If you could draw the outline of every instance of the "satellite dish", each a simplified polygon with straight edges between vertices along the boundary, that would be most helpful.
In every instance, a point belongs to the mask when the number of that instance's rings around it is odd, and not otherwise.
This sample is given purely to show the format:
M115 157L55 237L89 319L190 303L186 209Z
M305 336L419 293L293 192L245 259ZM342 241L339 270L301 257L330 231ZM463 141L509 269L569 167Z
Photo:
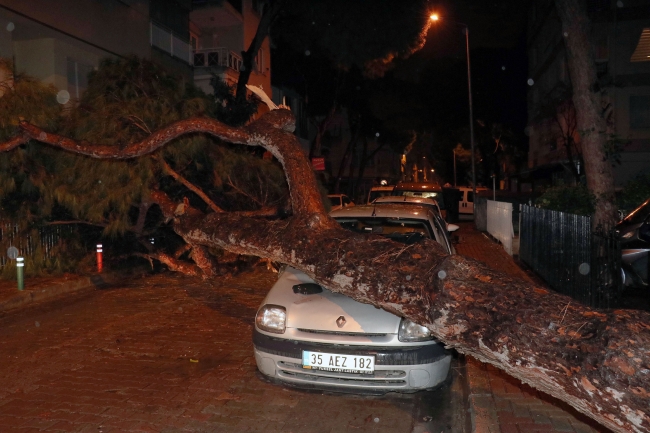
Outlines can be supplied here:
M16 247L12 246L10 247L9 247L7 251L7 255L11 260L15 260L17 257L19 253L19 251Z

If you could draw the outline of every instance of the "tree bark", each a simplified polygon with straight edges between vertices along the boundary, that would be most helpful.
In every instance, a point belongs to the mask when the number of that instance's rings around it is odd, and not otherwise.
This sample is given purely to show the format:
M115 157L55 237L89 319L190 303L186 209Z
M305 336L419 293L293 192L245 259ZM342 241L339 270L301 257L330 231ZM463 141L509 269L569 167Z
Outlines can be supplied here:
M617 220L612 166L605 153L605 146L607 142L607 125L603 113L601 91L598 81L593 51L590 39L590 24L584 2L580 0L554 0L561 20L567 55L567 61L573 89L573 102L576 110L577 124L580 133L588 188L598 199L593 220L594 227L600 225L611 226Z
M288 110L274 110L245 128L234 129L210 119L191 119L174 124L122 149L113 146L111 155L97 147L43 132L28 124L22 124L24 141L30 137L63 149L96 157L119 159L150 153L182 134L207 133L231 142L262 146L274 154L283 166L290 187L293 215L285 219L254 218L226 212L205 214L188 206L179 206L157 191L154 198L178 234L191 244L221 248L239 254L254 255L290 265L303 271L327 288L381 308L425 326L449 347L494 365L526 383L563 401L615 432L650 432L648 405L650 394L650 313L630 310L595 310L579 305L568 298L494 271L479 262L456 255L448 256L435 241L406 246L375 235L357 235L344 230L326 214L309 161L304 157L297 139L291 132L295 121ZM15 144L15 139L0 147L5 150Z

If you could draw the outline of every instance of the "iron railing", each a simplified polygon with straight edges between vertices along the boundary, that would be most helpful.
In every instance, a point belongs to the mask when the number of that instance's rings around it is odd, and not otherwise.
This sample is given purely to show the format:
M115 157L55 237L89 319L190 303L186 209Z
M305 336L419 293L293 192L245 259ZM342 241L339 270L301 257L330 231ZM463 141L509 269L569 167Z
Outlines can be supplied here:
M196 67L206 67L217 66L229 68L238 72L240 71L243 63L242 57L227 48L221 47L217 47L215 48L193 50L193 65Z
M612 229L600 227L595 230L591 229L591 218L587 217L522 205L521 209L520 244L519 258L548 283L550 287L556 291L567 295L584 304L598 308L613 308L619 305L622 288L622 281L620 277L621 253L620 244Z

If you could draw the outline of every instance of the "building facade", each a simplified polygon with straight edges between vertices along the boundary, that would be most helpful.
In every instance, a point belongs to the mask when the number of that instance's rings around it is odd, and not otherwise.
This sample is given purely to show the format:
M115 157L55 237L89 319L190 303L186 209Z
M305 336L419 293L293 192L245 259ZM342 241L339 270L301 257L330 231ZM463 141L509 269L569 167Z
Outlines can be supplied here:
M87 86L88 73L97 67L103 58L114 58L132 55L155 60L187 80L192 79L191 56L189 41L189 14L191 1L141 0L107 0L103 1L53 0L0 0L0 57L13 59L14 73L25 73L68 93L70 100L78 99ZM177 26L175 31L166 19L172 17L181 22L183 13L186 21L184 35L182 26ZM165 13L165 9L173 9L174 13Z
M237 83L242 65L241 52L246 51L254 38L266 3L258 0L229 0L221 2L199 1L194 1L194 6L190 16L190 39L193 52L194 82L207 93L213 93L209 82L214 74L230 85ZM268 36L264 41L255 58L254 69L251 73L248 84L260 87L272 98L271 78L270 47Z
M647 0L588 0L587 4L592 26L591 40L594 50L600 84L604 90L604 111L608 124L616 187L620 188L634 176L650 169L650 10ZM528 177L521 178L520 182L533 189L551 185L573 183L583 174L579 133L571 100L571 86L560 21L553 0L534 0L529 15L528 51L529 55L528 128L530 143L528 161Z

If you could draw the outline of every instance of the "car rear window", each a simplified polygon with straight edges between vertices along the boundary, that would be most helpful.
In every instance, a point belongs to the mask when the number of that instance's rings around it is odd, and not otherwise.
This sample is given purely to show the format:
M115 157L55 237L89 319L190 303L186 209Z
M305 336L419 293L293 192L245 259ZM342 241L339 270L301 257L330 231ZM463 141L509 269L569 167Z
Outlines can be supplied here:
M341 197L337 197L339 196L335 197L329 197L330 201L332 206L340 206L341 204Z
M428 239L433 238L431 229L426 221L412 219L384 218L342 218L336 219L342 227L356 233L369 234L369 233L382 235L396 241L408 244L416 243L423 239Z

